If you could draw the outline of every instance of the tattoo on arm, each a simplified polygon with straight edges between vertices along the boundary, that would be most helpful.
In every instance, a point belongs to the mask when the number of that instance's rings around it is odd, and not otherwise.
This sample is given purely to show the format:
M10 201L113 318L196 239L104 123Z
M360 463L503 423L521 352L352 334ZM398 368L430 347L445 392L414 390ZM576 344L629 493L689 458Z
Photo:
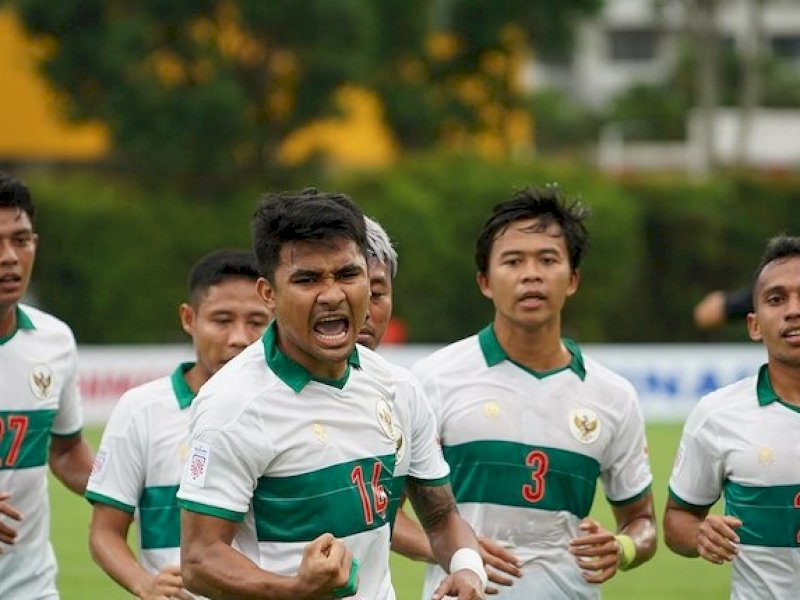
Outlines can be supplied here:
M450 485L432 486L422 485L409 478L406 483L406 491L418 518L421 524L426 531L436 530L445 521L451 513L458 513L452 490Z

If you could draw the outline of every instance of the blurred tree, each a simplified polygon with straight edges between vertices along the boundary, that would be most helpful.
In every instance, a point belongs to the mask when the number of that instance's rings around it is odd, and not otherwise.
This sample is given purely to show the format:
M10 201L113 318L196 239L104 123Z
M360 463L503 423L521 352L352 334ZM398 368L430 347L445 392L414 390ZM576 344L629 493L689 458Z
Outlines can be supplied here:
M383 149L371 154L390 161L398 148L424 148L441 141L495 155L527 149L531 142L531 121L523 102L522 69L532 47L545 51L562 46L575 19L598 9L603 0L575 0L569 3L498 0L143 0L134 4L113 0L10 0L28 30L44 48L40 69L62 96L73 120L102 119L110 129L117 159L151 179L166 178L195 192L218 198L225 184L282 167L280 160L303 162L332 151L330 142L323 142L349 123L358 123L363 135L345 137L332 145L349 144L368 154L373 143ZM283 141L291 136L290 148L281 152Z

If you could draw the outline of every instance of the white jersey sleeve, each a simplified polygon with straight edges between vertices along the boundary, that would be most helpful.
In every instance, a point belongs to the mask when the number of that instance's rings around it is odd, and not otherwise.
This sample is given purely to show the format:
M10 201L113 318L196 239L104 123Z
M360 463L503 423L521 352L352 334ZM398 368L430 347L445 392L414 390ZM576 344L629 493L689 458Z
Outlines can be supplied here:
M55 435L67 436L78 433L82 428L82 412L78 376L78 365L77 350L74 338L70 332L70 340L68 362L65 374L65 380L59 400L58 409L50 431Z
M707 412L701 402L692 412L686 421L674 463L669 483L670 496L679 503L696 507L709 507L719 499L722 491L722 484L725 478L723 461L716 443L713 428L709 421Z
M132 514L138 504L145 482L147 435L146 420L134 410L140 397L124 394L117 403L104 430L100 446L97 452L87 487L86 496L90 501L107 504Z
M192 430L188 456L184 465L178 496L180 506L187 510L238 522L242 520L248 511L258 480L274 456L274 451L266 441L264 432L260 432L260 439L256 441L240 428L235 426L224 428L204 428L202 424Z
M623 504L636 499L649 490L652 480L643 418L635 391L630 385L628 392L627 411L619 423L619 428L607 450L601 468L601 479L607 499L613 504Z
M407 379L402 387L406 388L405 392L409 394L411 423L412 430L410 434L411 444L411 459L409 467L409 476L418 480L442 482L449 476L449 467L443 456L438 439L435 417L423 390L420 384L412 374L408 373Z

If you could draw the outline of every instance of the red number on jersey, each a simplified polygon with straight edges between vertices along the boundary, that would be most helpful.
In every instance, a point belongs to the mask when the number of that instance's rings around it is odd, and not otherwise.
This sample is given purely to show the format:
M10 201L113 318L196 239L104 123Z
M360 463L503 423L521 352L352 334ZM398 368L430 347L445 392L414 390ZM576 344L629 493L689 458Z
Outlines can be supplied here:
M13 430L13 438L5 458L5 465L12 468L18 457L20 449L29 425L29 416L11 415L7 417L7 425L0 417L0 441L3 437L7 426L8 430ZM0 465L4 464L2 458L0 458Z
M384 518L389 501L384 486L380 484L380 477L382 469L382 462L376 461L373 465L370 487L372 492L373 499L371 503L368 490L365 482L363 468L359 465L355 466L351 473L351 481L357 486L360 496L365 523L370 526L374 521L375 512Z
M549 460L547 455L543 451L535 450L529 453L526 458L526 465L532 468L531 477L533 484L525 484L522 488L522 494L527 502L535 503L542 499L545 493L545 478L549 465Z

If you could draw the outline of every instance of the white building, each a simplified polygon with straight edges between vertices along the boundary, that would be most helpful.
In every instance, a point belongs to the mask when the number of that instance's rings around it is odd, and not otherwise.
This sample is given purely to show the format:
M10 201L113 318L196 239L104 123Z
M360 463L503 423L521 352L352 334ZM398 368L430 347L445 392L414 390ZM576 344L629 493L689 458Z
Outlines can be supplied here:
M655 82L663 80L675 64L681 43L696 16L686 10L686 0L606 0L605 6L597 17L582 24L577 33L574 53L569 61L559 64L537 63L531 76L534 87L553 85L567 88L573 96L589 106L603 106L618 92L636 82ZM763 4L762 18L766 50L796 62L800 69L800 0L759 0ZM753 27L752 15L748 5L758 0L717 0L717 27L724 44L746 45Z

